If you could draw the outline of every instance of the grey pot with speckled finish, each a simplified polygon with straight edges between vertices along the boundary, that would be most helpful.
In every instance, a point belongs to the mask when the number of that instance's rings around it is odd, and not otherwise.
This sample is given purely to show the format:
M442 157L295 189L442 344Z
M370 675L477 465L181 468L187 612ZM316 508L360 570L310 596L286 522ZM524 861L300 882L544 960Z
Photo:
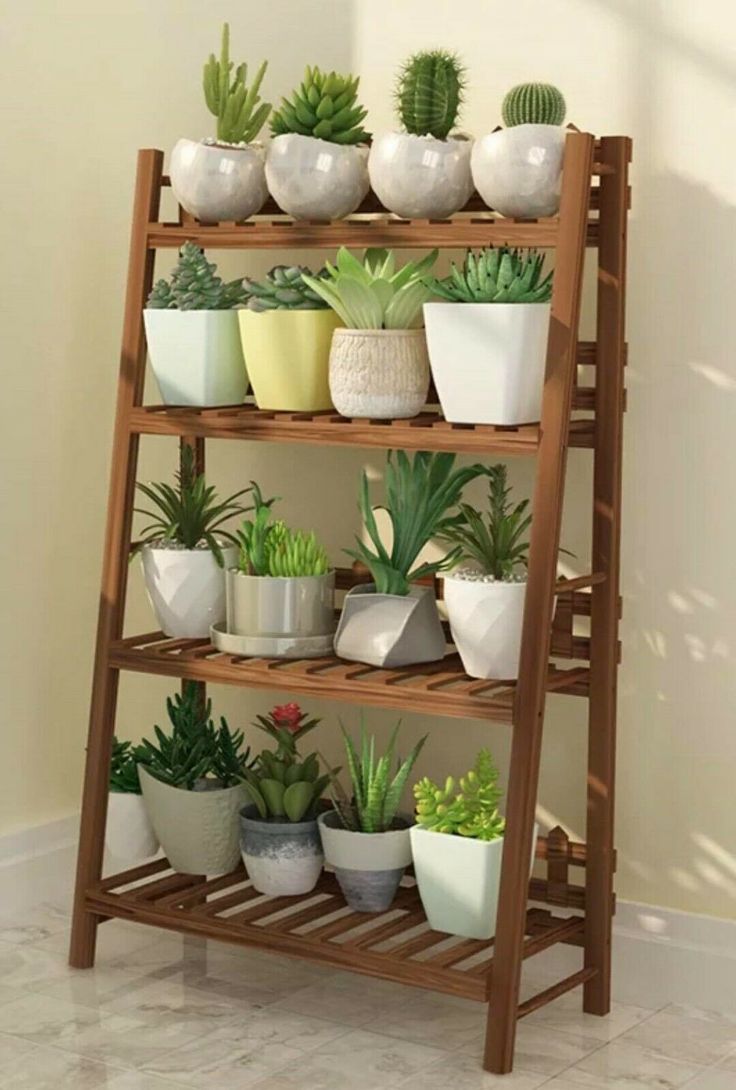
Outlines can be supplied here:
M402 827L379 833L365 833L346 830L335 812L329 811L318 816L318 825L326 861L332 867L348 906L355 912L378 913L388 910L394 899L406 867L411 862L410 819L402 814L396 820Z
M324 857L316 819L297 822L263 821L255 805L247 805L240 810L241 851L244 864L256 890L268 896L289 896L309 893L315 887L323 867Z

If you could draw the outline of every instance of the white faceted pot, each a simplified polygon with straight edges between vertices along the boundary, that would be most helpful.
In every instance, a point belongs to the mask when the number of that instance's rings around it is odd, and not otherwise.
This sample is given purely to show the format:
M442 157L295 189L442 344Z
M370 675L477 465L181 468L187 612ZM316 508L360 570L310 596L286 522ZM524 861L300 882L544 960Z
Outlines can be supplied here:
M406 596L376 592L374 584L364 584L352 588L346 596L334 640L335 653L338 657L378 667L393 668L440 660L445 656L446 642L433 589L429 587L414 584Z
M159 849L159 843L152 826L142 796L138 794L110 791L109 796L105 840L108 851L117 859L127 862L133 862L145 860L155 855Z
M342 218L354 211L362 202L369 189L367 164L368 150L366 146L342 145L312 137L292 133L277 136L269 143L266 161L266 177L269 191L280 209L297 219L329 220Z
M248 380L240 339L237 310L176 310L149 308L143 312L150 361L164 404L202 407L239 404L243 403L248 387Z
M181 206L202 223L244 220L260 211L268 195L265 177L263 148L255 146L233 146L204 143L181 138L172 151L169 170L173 193Z
M225 570L219 567L211 551L205 548L186 549L156 545L146 546L140 551L147 594L160 627L166 636L196 639L209 637L211 625L225 621L226 606L225 587ZM225 567L232 566L237 562L238 550L236 546L226 546L222 549Z
M475 187L487 205L504 216L528 219L555 215L559 209L562 166L566 132L562 127L542 124L526 124L500 130L482 137L475 142L471 158L471 170Z
M550 303L426 303L424 308L427 342L432 373L445 419L451 422L502 425L516 425L539 421L541 414L550 313Z
M446 140L406 133L391 132L374 139L370 151L368 163L371 186L383 205L393 213L406 218L425 218L442 219L451 216L465 205L474 191L470 167L472 140L451 137Z
M285 637L290 636L317 636L331 633L334 629L334 601L335 571L317 576L289 577L250 576L235 569L226 571L226 627L228 633L245 636Z
M329 381L331 397L338 412L344 416L383 419L413 417L421 411L427 400L430 374L426 340L424 330L370 330L337 328L333 335L329 364Z
M518 676L526 582L488 582L444 576L444 598L454 643L461 658L465 671L470 677L482 679L515 680Z

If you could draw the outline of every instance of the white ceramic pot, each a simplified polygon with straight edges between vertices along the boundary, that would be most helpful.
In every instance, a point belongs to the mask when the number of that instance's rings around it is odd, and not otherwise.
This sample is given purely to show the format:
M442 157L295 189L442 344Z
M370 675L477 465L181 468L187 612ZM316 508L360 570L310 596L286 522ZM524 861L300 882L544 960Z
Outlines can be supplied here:
M541 413L550 313L550 303L427 303L424 307L427 342L432 373L445 419L451 422L502 425L515 425L538 421Z
M466 672L470 677L482 679L515 680L518 676L526 582L489 582L446 575L444 579L444 600L454 642Z
M237 311L177 310L148 308L143 313L150 361L164 404L196 406L200 407L242 404L249 385L241 344Z
M260 211L268 195L265 177L263 148L255 145L237 146L210 144L181 138L172 151L169 170L173 193L181 206L202 223L215 223L221 221L242 221Z
M196 639L208 637L211 625L224 622L226 612L225 583L225 569L219 567L212 553L207 548L189 549L152 545L141 549L142 564L148 597L162 631L168 636ZM234 546L224 546L222 551L226 568L237 563L238 549Z
M430 374L426 340L424 330L369 330L337 328L333 335L329 366L330 393L336 409L343 416L382 419L414 417L421 411L427 400Z
M433 589L427 586L413 585L406 596L376 592L373 583L355 586L346 595L334 642L335 653L338 657L378 667L395 668L443 659L446 649L446 642Z
M350 909L362 912L384 912L390 907L406 867L411 861L411 845L409 833L410 819L404 816L399 819L405 827L379 833L365 833L346 830L335 812L330 811L319 816L318 825L326 862L334 868L336 877Z
M269 190L280 209L297 219L329 220L342 218L357 209L368 192L369 184L367 165L368 150L366 146L341 145L312 137L291 133L277 136L269 143L266 161L266 177Z
M422 902L430 928L458 936L484 940L495 936L504 837L487 841L431 831L415 824L410 831L414 870ZM535 824L530 871L533 862L538 828Z
M391 132L375 138L371 146L368 163L371 186L385 208L402 217L442 219L450 216L465 206L474 190L470 167L472 140L453 137L444 140L409 133Z
M477 140L472 151L471 162L472 177L476 188L487 206L505 216L528 219L555 215L559 209L561 178L566 131L558 126L539 124L526 124L499 130Z
M334 632L334 597L335 571L323 575L286 578L248 575L236 569L226 571L226 626L229 633L245 636L315 636Z
M110 791L109 796L105 840L108 851L117 859L127 862L133 862L145 860L155 855L159 849L159 843L152 826L142 796L138 794Z

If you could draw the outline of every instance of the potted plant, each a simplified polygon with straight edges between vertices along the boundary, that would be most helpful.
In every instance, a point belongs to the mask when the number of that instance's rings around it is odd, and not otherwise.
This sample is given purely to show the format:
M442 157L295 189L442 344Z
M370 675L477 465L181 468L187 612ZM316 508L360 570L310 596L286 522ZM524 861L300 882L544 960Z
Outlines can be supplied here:
M305 283L303 277L311 274L307 267L278 265L271 270L264 281L259 282L245 278L244 283L248 298L247 308L238 312L242 346L258 409L310 412L331 409L328 373L330 347L333 332L340 323L339 317L317 293ZM328 274L322 269L316 278L323 278Z
M543 277L544 256L530 251L525 257L520 251L504 248L468 251L461 271L453 263L450 277L430 282L432 293L446 301L425 303L424 312L431 370L445 419L452 422L516 425L540 420L551 306L552 274Z
M417 452L411 461L403 451L388 453L385 477L386 500L383 506L391 522L393 540L390 552L382 542L370 498L368 476L363 473L359 505L372 548L358 538L350 555L370 570L373 582L353 587L346 595L334 642L335 653L342 658L380 667L396 667L439 660L445 655L446 645L433 587L419 584L419 580L449 568L459 558L460 550L456 547L438 561L418 562L422 549L451 525L456 517L448 513L457 506L467 483L485 472L481 465L455 467L455 454Z
M147 859L155 855L159 849L159 843L149 819L142 797L137 765L131 743L114 738L110 771L108 808L105 839L108 851L118 859L131 862Z
M446 218L465 206L473 191L470 163L472 140L453 132L462 102L465 69L455 54L440 49L415 53L404 65L399 75L395 101L404 131L388 133L373 139L368 163L371 186L385 207L400 216L408 218Z
M216 273L216 265L207 260L202 250L192 242L185 242L170 280L159 279L149 296L143 314L150 361L164 404L202 407L242 403L249 385L241 345L235 308L246 301L247 296L241 278L225 284Z
M564 97L555 86L543 83L529 83L516 86L507 93L502 104L502 115L505 127L484 136L475 143L471 158L472 177L476 188L487 205L504 216L531 219L557 214L559 207L562 163L566 133L562 127L566 110Z
M238 814L248 798L243 782L248 769L249 748L243 749L243 732L232 732L223 717L217 729L211 718L211 700L203 703L197 683L185 683L183 693L167 699L167 711L171 726L169 735L155 725L155 741L145 739L135 750L144 802L155 833L172 868L181 873L215 875L235 870L240 860L238 828Z
M511 506L505 464L489 466L489 497L486 517L467 504L460 504L460 517L443 534L443 541L462 549L462 560L471 564L444 574L444 599L454 643L460 655L466 673L473 678L515 680L518 675L526 585L528 546L526 535L532 518L527 513L528 499Z
M369 190L367 162L369 136L361 126L367 111L356 102L360 77L344 76L334 73L322 73L318 67L307 67L304 79L290 100L284 99L271 118L272 140L268 148L266 163L266 178L270 193L283 211L297 219L329 220L342 218L357 209Z
M430 929L460 936L484 940L495 935L505 822L498 809L501 793L497 785L498 773L488 749L481 749L471 770L456 783L450 775L442 787L425 777L414 786L416 805L416 823L410 830L413 864L420 895Z
M177 200L184 209L203 223L244 220L261 210L267 196L262 147L253 143L268 117L272 105L260 101L259 91L268 63L262 62L249 88L247 84L247 65L243 63L235 68L229 56L229 25L224 23L222 33L221 57L218 61L212 53L204 66L203 87L207 108L217 119L216 138L199 141L180 139L173 149L170 164L171 187Z
M375 736L369 737L362 723L360 755L350 736L341 723L352 787L352 797L342 788L335 773L331 774L334 809L319 815L318 824L326 862L334 868L336 877L348 905L353 911L379 913L388 910L395 896L406 867L411 861L411 847L409 833L412 818L399 812L402 791L427 736L421 738L403 762L396 755L396 741L400 723L394 727L385 754L377 758Z
M192 447L185 446L182 453L181 469L176 475L176 488L166 483L137 483L137 487L153 506L153 510L135 508L136 512L150 519L130 553L132 557L140 552L148 597L162 631L169 637L206 638L211 624L221 622L225 616L225 566L235 564L238 554L237 538L222 526L229 519L250 510L237 501L251 489L244 489L220 501L213 487L206 484L204 475L196 472Z
M266 732L276 744L276 751L263 750L254 767L245 772L246 788L252 802L241 809L241 847L244 864L255 888L261 893L271 896L308 894L314 887L321 873L324 858L317 826L317 807L330 776L319 774L319 760L314 752L302 760L297 751L297 744L303 736L317 726L321 720L308 718L296 702L275 707L268 716L258 716L255 725Z
M343 246L338 253L335 268L328 263L329 280L306 277L306 283L332 307L347 328L337 328L333 334L329 365L330 392L337 411L347 417L402 418L414 416L420 412L428 397L429 367L425 335L422 327L422 305L432 294L422 281L436 260L436 250L418 262L409 262L397 271L393 252L377 249L366 250L362 263Z

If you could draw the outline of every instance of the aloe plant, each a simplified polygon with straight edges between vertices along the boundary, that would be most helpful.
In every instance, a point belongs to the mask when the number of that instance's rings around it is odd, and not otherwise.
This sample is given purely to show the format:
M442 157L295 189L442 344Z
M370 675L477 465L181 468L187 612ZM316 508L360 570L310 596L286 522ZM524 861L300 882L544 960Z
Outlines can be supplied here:
M531 515L526 514L529 502L526 498L513 507L509 499L511 489L507 482L506 465L498 464L488 467L489 484L488 511L485 517L473 507L462 502L459 507L460 517L440 535L443 541L462 550L462 556L477 563L482 572L498 580L507 580L513 577L517 569L527 567L529 545L526 535L531 523Z
M134 754L132 743L128 741L121 741L114 737L110 769L110 779L109 784L111 792L130 794L141 794L137 765Z
M490 247L476 254L471 250L467 251L462 270L452 263L450 275L443 279L428 279L424 281L433 294L452 302L469 303L523 303L546 302L550 299L552 290L552 272L542 279L544 256L531 250L525 257L520 250Z
M248 793L262 820L297 822L313 819L320 799L329 781L329 774L320 775L318 758L315 752L302 760L297 751L297 741L320 723L319 719L311 719L295 704L275 707L268 716L258 716L255 725L266 732L277 744L277 751L263 750L259 756L256 765L245 772L245 783Z
M260 101L259 90L268 65L267 61L262 62L250 86L247 85L247 66L244 62L237 66L232 80L231 75L234 65L229 56L229 24L225 21L222 32L221 52L219 60L212 53L204 66L203 77L203 87L206 104L211 113L217 118L217 140L227 143L248 143L255 139L268 118L272 104Z
M505 823L497 808L503 794L498 786L498 771L488 750L484 748L479 751L473 768L456 783L452 776L448 776L443 787L425 777L414 785L417 824L430 831L488 841L497 839L504 834Z
M190 240L181 247L178 260L171 274L170 281L159 279L149 295L146 307L153 309L199 310L223 310L232 309L244 303L248 297L241 278L226 283L217 275L215 263L208 261L202 249Z
M271 131L274 136L293 133L309 136L339 144L359 144L369 141L369 134L361 127L367 111L356 101L360 78L340 75L334 72L324 73L316 66L306 68L304 79L298 89L294 91L291 99L283 99L280 107L274 111L271 120Z
M323 575L329 571L329 563L326 551L318 541L314 533L291 529L281 520L273 520L271 507L279 497L265 500L258 485L252 481L255 516L244 521L234 536L240 548L238 567L244 574L268 577L298 577Z

